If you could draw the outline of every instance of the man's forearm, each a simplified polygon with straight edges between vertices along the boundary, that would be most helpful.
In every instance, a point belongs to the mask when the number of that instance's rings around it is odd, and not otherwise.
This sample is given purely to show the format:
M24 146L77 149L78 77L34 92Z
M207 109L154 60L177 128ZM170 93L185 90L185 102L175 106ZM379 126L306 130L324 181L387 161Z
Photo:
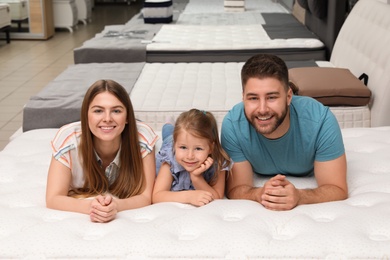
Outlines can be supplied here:
M261 201L262 187L254 187L247 185L242 185L234 187L227 192L227 197L230 199L244 199L256 201L260 202Z
M348 198L348 192L335 185L324 185L314 189L303 189L299 190L299 195L298 205L309 204L326 202L333 201L343 200L347 198Z

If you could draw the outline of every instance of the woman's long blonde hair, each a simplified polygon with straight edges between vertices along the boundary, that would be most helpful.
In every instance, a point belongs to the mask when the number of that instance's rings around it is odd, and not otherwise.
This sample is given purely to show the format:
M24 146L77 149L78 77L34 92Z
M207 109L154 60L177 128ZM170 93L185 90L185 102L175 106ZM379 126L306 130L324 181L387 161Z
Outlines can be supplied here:
M216 120L212 113L206 111L195 109L191 109L191 110L181 113L177 119L175 125L173 136L174 142L177 140L177 137L182 130L184 130L195 136L199 138L206 139L210 147L214 147L212 151L211 156L215 163L215 173L210 183L215 183L218 177L218 173L223 169L227 167L230 168L231 164L231 159L221 146L219 139L218 128Z
M83 187L70 191L70 195L87 197L102 194L109 193L119 198L127 198L142 193L145 188L146 179L144 175L142 159L136 122L133 108L127 91L119 84L112 80L99 80L92 85L87 91L82 104L81 113L81 125L82 131L81 140L79 146L79 154L83 168L85 181ZM94 136L90 130L88 122L88 113L89 107L92 101L98 94L103 92L107 92L113 95L125 106L127 114L127 123L121 135L120 168L117 178L110 186L103 168L97 163L93 142Z

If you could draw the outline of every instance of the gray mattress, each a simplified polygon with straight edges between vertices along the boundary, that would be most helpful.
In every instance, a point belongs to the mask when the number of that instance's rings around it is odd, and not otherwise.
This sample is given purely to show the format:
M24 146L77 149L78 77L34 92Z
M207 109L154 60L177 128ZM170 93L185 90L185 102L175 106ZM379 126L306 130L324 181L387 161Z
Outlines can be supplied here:
M105 30L91 39L84 42L83 46L74 49L74 60L75 64L84 63L94 63L123 62L127 63L134 62L145 62L147 59L146 44L142 43L143 40L149 40L153 39L154 35L158 32L162 25L154 24L145 24L131 23L126 26L122 25L114 26L106 26Z
M56 128L68 123L80 120L80 111L83 97L87 89L96 81L100 79L111 79L116 81L125 87L128 93L130 94L137 79L145 63L122 63L96 64L81 64L69 66L68 68L46 86L36 95L31 97L23 109L23 131L27 131L35 129L48 128Z

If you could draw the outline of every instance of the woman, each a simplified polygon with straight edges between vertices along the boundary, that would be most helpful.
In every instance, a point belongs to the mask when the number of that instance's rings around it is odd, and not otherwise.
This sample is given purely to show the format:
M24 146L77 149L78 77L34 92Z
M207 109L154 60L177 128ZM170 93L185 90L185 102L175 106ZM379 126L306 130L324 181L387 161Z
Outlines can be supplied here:
M89 214L92 222L108 222L114 219L119 211L150 205L155 175L155 161L154 146L158 137L150 127L143 123L136 121L129 95L123 87L113 80L98 80L87 91L82 104L81 113L81 121L62 126L52 142L53 155L49 169L48 175L46 197L46 204L48 208Z

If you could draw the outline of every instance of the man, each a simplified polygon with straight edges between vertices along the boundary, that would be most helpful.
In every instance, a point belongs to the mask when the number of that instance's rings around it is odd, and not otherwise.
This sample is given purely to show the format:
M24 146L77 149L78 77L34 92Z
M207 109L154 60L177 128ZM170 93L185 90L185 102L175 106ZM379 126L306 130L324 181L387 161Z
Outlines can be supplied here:
M221 137L222 146L234 162L232 173L227 182L227 197L231 199L247 199L259 202L266 208L273 210L289 210L298 205L324 202L347 199L348 191L346 180L346 157L341 133L337 120L329 109L310 97L294 96L289 86L287 66L282 59L272 55L259 54L250 58L244 65L241 72L241 76L243 91L243 101L233 107L225 117L222 124ZM288 180L287 176L309 176L314 174L318 187L314 189L298 189ZM253 187L253 173L265 176L273 176L261 187Z

